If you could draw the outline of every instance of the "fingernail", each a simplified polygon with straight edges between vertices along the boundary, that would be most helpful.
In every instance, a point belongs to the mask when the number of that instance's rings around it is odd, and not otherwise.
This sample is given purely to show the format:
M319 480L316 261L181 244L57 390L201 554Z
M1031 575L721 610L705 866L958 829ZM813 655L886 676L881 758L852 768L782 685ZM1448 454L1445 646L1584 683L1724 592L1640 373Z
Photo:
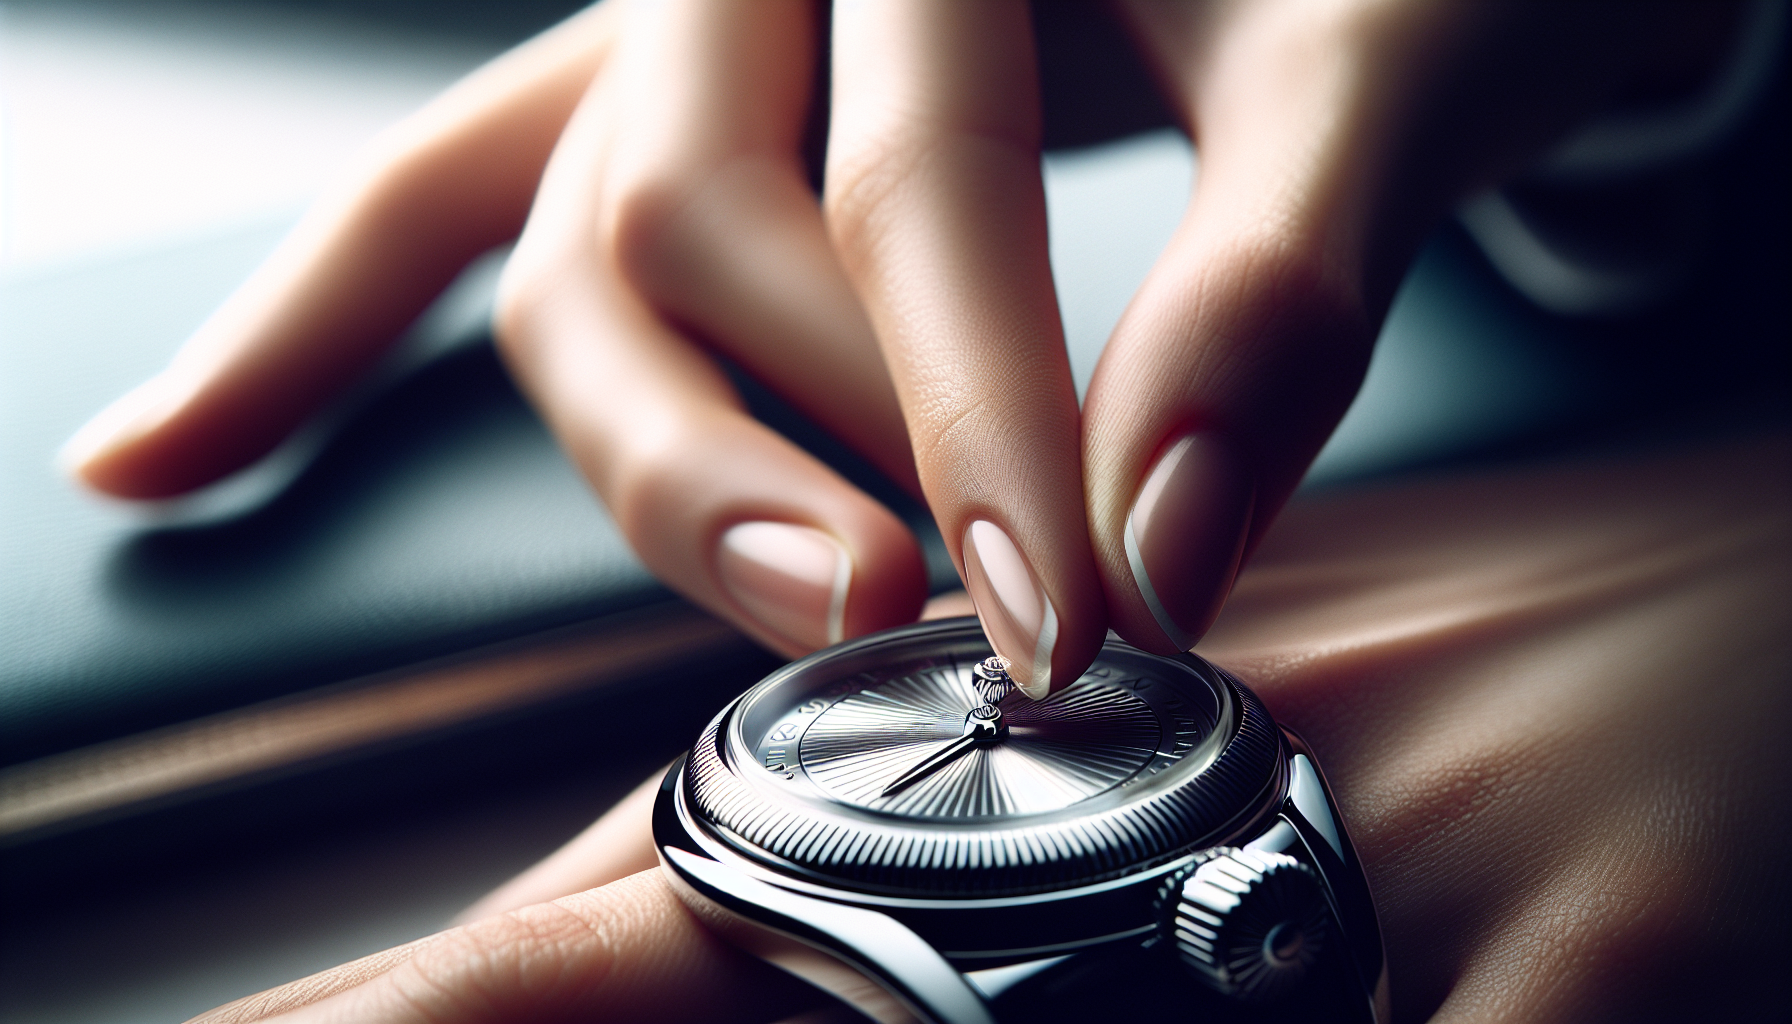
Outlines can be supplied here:
M1163 454L1145 479L1126 522L1124 542L1134 580L1155 620L1173 644L1184 651L1192 648L1212 623L1236 575L1252 513L1253 488L1226 444L1213 434L1197 433L1182 437Z
M64 475L80 478L87 467L145 435L164 422L189 399L193 384L186 377L164 372L146 381L117 399L79 428L59 449L55 462Z
M851 559L842 545L821 530L781 522L755 521L734 525L722 535L717 556L717 573L730 595L764 627L803 649L814 649L844 640L844 611L852 573Z
M963 550L967 587L987 637L996 653L1010 662L1010 675L1027 696L1040 700L1050 692L1051 660L1059 626L1054 608L1014 542L1001 528L986 520L973 521L964 533Z

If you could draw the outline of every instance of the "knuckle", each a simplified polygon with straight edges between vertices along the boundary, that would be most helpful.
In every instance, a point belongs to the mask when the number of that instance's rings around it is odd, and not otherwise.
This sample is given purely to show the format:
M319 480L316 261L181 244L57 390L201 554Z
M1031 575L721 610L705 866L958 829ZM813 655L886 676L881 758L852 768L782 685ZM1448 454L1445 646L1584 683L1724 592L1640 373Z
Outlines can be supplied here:
M678 238L681 215L696 199L702 187L689 177L657 174L620 187L609 205L601 243L623 273L638 282L652 277Z
M886 141L859 145L852 152L829 159L823 193L823 212L830 236L842 258L850 265L862 265L875 247L875 239L882 235L881 225L902 181L910 174L919 155L918 148Z
M494 342L503 355L514 362L528 361L540 332L531 329L550 292L546 277L527 257L519 245L520 260L514 254L501 275L494 299L492 318L492 331Z
M1009 179L1012 173L1030 166L1036 174L1040 140L1035 126L998 117L930 114L923 109L898 107L878 112L868 123L830 143L822 200L824 215L837 249L848 262L869 256L889 225L921 205L938 204L941 189L953 190Z
M911 414L913 446L918 463L935 466L961 466L978 452L998 425L999 416L993 408L989 395L964 395L954 388L943 393L923 388L913 405Z
M1252 423L1260 415L1284 416L1290 401L1330 429L1329 416L1341 413L1367 365L1377 332L1356 277L1303 233L1284 226L1266 226L1259 232L1231 239L1208 259L1192 295L1194 330L1165 343L1186 349L1180 361L1194 369L1211 393L1227 396L1231 415Z
M656 565L663 562L654 540L665 534L667 524L681 519L693 493L701 493L701 483L692 480L692 455L703 450L700 438L693 437L689 426L668 415L664 421L630 433L624 450L614 451L614 462L602 489L605 502L621 531L643 558Z
M1345 337L1339 326L1367 328L1366 305L1358 277L1329 253L1323 240L1293 224L1265 224L1258 233L1241 238L1234 258L1227 263L1240 293L1242 310L1263 322L1263 334L1298 333L1320 341Z

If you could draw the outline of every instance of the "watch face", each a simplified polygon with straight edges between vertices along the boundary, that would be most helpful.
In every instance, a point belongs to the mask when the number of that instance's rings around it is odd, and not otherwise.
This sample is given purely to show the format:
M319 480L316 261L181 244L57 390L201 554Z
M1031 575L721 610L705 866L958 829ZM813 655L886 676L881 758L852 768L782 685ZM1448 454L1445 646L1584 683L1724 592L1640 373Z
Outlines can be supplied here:
M911 658L853 674L779 715L761 736L755 728L742 736L753 744L755 761L773 771L799 772L822 796L846 805L904 818L959 821L999 819L1061 810L1168 768L1214 735L1219 710L1214 693L1194 678L1174 679L1121 656L1091 670L1073 686L1037 703L1015 693L1001 702L1008 735L992 743L971 745L911 784L890 793L891 785L932 753L960 741L967 717L983 703L970 676L981 650L921 653ZM779 707L781 694L766 693L769 707Z
M998 702L997 727L974 733L983 700L971 670L991 653L975 620L952 620L896 630L821 652L774 673L721 715L694 748L687 772L689 804L720 838L744 854L787 870L871 890L931 894L1024 892L1089 882L1178 854L1246 812L1276 778L1276 744L1267 716L1248 692L1196 657L1157 657L1111 639L1092 668L1072 685L1037 703L1016 692Z

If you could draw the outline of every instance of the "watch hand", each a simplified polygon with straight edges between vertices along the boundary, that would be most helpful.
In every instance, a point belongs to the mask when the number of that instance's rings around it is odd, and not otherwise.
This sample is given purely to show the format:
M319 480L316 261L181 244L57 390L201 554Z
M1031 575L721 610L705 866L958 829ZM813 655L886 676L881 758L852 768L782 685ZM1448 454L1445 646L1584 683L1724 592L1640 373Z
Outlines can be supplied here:
M1007 735L1007 728L998 704L1015 688L1007 672L1007 662L998 656L992 656L973 668L973 683L986 702L967 714L963 735L936 750L904 772L883 789L880 796L890 796L932 773L976 746L997 743Z
M967 714L963 735L931 753L921 761L905 771L881 792L880 796L890 796L944 766L974 747L993 745L1006 737L1008 731L1000 709L991 703L973 709Z
M937 749L922 760L905 771L882 790L880 796L890 796L925 777L977 745L977 736L973 733L967 733Z

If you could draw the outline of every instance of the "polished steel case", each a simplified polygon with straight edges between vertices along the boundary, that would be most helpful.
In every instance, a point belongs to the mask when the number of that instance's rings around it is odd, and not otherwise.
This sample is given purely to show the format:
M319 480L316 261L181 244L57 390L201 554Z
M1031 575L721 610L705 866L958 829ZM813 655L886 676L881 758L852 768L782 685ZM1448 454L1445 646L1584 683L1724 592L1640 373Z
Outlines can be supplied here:
M1329 791L1304 744L1274 724L1263 705L1238 680L1191 654L1164 659L1111 638L1089 674L1042 706L1022 705L1020 740L936 783L936 792L878 799L870 783L837 784L827 772L841 763L873 780L905 751L943 732L975 692L958 693L959 668L989 652L974 618L904 627L831 648L780 669L721 712L664 781L654 815L656 845L665 871L688 906L729 940L821 986L878 1021L955 1024L1076 1017L1118 988L1141 1015L1190 1020L1387 1019L1382 943L1369 890ZM1287 1005L1244 1004L1217 994L1178 958L1177 894L1203 863L1232 848L1248 863L1291 857L1320 880L1331 919L1329 951L1310 997ZM1070 779L1069 795L999 798L1005 757L1011 779ZM819 720L834 708L867 742L845 752ZM817 737L804 762L798 734L783 718L799 714ZM1095 758L1077 752L1109 741L1113 749Z

